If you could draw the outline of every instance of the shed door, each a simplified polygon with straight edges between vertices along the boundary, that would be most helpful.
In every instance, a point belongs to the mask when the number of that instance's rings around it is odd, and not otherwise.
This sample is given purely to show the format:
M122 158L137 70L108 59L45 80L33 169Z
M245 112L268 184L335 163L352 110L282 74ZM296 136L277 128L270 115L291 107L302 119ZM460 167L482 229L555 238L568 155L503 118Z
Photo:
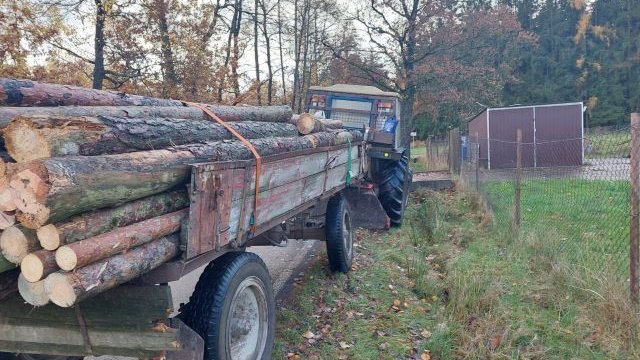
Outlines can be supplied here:
M537 167L553 166L577 166L582 164L582 107L581 104L567 105L537 107L535 111Z
M518 128L522 129L522 165L525 167L534 167L534 149L533 145L534 137L533 108L515 108L513 109L490 110L489 115L489 164L491 169L510 168L516 168L516 136Z

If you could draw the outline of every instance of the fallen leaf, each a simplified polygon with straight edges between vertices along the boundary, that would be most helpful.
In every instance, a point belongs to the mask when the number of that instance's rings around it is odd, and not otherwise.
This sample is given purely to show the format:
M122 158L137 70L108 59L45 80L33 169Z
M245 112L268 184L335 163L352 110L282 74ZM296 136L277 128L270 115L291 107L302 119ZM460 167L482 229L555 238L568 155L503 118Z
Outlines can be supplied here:
M426 351L422 353L420 359L423 360L431 360L431 356L429 351Z
M389 283L388 287L390 290L394 290L394 286L390 284Z
M420 334L424 339L429 339L432 335L432 333L431 332L427 330L423 330Z
M351 347L353 345L348 344L345 342L339 342L340 348L343 349L347 349Z
M396 299L396 300L393 301L393 305L397 307L401 305L401 301Z
M165 324L164 322L160 321L156 323L155 323L152 328L151 330L154 332L161 333L166 333L170 327Z
M311 339L315 337L315 334L310 331L306 331L308 332L305 332L302 336L307 339Z
M495 350L500 346L501 342L501 335L496 335L490 339L487 345L488 349L491 350Z
M378 346L379 350L386 350L388 346L388 344L389 343L385 342L383 343Z
M308 339L308 343L311 344L315 344L316 342L316 340L312 338L310 339Z

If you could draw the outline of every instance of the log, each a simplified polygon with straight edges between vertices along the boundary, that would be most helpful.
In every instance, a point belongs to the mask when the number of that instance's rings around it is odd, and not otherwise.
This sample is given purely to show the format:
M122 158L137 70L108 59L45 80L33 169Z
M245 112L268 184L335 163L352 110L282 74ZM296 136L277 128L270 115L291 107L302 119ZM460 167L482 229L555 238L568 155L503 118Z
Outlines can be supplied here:
M60 270L56 262L56 252L42 249L37 251L36 251L29 254L24 257L20 265L21 272L25 279L30 282L37 282L43 279L50 274Z
M183 103L177 100L163 99L149 97L137 95L131 95L120 92L90 89L66 85L49 84L27 80L23 80L4 78L0 78L0 105L9 106L53 106L86 105L121 106L127 105L146 106L183 106Z
M146 106L59 106L57 107L0 107L0 128L4 128L13 120L20 117L30 118L34 117L53 116L69 117L84 116L94 117L101 116L111 116L125 118L152 118L157 117L164 118L168 117L174 118L212 121L201 110L194 107L168 107ZM292 110L287 106L242 107L221 105L205 105L208 109L215 113L220 119L227 122L246 121L287 123L291 122Z
M296 126L300 134L305 135L320 132L324 132L330 129L338 129L343 127L342 121L338 120L324 119L315 118L312 114L304 113L297 116L296 121Z
M70 307L85 299L117 286L144 274L177 256L179 252L179 236L175 234L143 245L130 251L92 264L72 272L57 272L50 275L45 279L45 289L51 301L60 307Z
M44 281L30 282L25 279L24 274L20 274L18 278L17 286L19 293L24 301L29 304L36 307L43 306L49 303L50 300L48 295L45 290Z
M163 215L189 206L189 199L186 191L171 191L130 202L114 208L108 208L78 215L62 222L54 224L49 224L37 229L36 234L43 249L54 250L61 246L92 237L112 230L118 227L124 227L159 215Z
M18 162L22 162L53 157L80 155L86 156L123 153L167 148L172 146L230 139L234 139L233 135L221 125L211 121L156 117L135 118L115 117L111 116L87 117L44 116L46 117L20 117L11 122L4 130L3 135L8 153ZM297 136L297 131L293 125L284 123L270 123L245 121L228 123L231 127L247 139Z
M19 270L15 269L14 270L6 272L0 274L0 301L2 301L18 291L18 280Z
M0 249L5 259L15 264L20 264L25 256L30 253L40 249L40 245L34 230L20 226L11 226L3 231L0 237Z
M124 203L162 192L187 183L190 177L190 164L211 161L253 159L252 155L246 146L236 140L202 144L178 146L170 149L101 156L55 158L30 162L27 169L13 176L11 181L18 180L25 186L11 185L18 193L24 205L18 208L16 215L18 220L26 227L36 229L48 223L59 221L79 213ZM267 138L250 140L262 157L294 151L333 145L339 140L336 133L318 133L302 137L288 138ZM24 175L27 171L37 174L36 185L32 186L30 177ZM353 137L354 141L362 139L362 134L354 130Z
M16 216L14 211L8 212L4 211L0 211L0 230L4 230L14 225L16 221Z
M62 270L71 271L131 249L176 232L180 229L181 222L187 218L189 209L184 209L178 211L153 218L131 225L125 227L121 227L109 232L100 235L60 247L55 254L55 261Z

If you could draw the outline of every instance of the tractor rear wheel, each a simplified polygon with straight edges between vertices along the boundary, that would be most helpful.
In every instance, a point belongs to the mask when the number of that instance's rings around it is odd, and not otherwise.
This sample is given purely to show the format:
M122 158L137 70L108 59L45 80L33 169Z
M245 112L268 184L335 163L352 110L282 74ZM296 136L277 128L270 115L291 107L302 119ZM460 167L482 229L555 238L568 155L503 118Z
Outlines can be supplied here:
M378 198L390 219L391 225L397 227L401 227L408 198L409 189L412 179L412 173L408 165L408 157L405 151L402 155L401 159L397 161L387 160L382 169L378 178Z

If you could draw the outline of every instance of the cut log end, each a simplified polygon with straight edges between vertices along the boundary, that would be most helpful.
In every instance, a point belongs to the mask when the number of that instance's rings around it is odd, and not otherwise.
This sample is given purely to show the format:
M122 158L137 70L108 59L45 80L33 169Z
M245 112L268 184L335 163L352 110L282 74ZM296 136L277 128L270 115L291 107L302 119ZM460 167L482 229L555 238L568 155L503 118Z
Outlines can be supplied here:
M24 300L29 304L35 306L43 306L49 303L49 297L46 292L45 289L44 281L40 281L33 283L26 280L22 273L18 278L18 289L19 293Z
M297 120L296 126L300 134L306 135L314 132L316 125L316 121L313 115L308 113L300 114Z
M0 230L4 230L14 225L16 221L16 217L14 213L10 212L0 211Z
M27 281L33 283L42 280L44 274L45 266L42 261L39 257L33 254L28 254L23 258L20 266L22 274Z
M71 248L67 246L63 246L58 248L56 252L56 262L62 270L70 271L76 268L78 261L75 251Z
M36 232L40 244L44 249L52 251L57 249L61 246L60 239L60 234L56 226L52 224L49 224L37 229Z
M30 251L29 241L23 232L18 228L13 226L4 230L0 236L0 248L5 258L9 261L15 264L20 264L23 259Z
M55 304L61 307L72 307L76 302L77 296L73 287L69 280L69 277L63 273L53 273L44 280L45 290L50 300Z
M23 225L28 228L33 229L37 229L45 225L49 218L50 214L50 210L46 206L36 203L32 204L28 211L21 211L19 210L16 214L16 219Z
M11 134L11 136L5 136L5 145L9 154L18 162L27 162L33 160L47 158L51 157L51 151L45 138L40 133L36 131L24 121L17 120L11 123L5 130L5 134Z
M7 186L0 190L0 211L10 212L16 210L17 206L16 203L13 189Z

